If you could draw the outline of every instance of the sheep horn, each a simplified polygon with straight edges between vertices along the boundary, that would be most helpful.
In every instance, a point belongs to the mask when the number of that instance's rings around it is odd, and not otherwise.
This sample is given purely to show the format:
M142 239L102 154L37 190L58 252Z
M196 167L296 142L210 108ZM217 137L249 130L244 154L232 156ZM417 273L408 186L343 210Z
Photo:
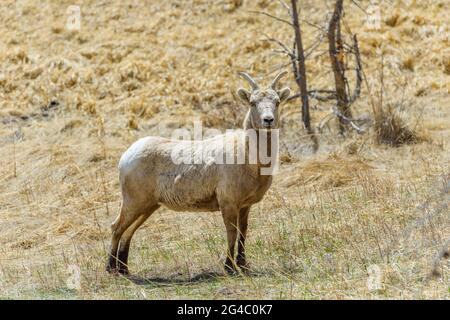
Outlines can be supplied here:
M256 82L255 82L251 76L246 73L242 72L239 72L239 75L243 78L249 82L253 90L255 90L259 89L259 87Z
M271 85L270 88L276 90L276 86L279 80L288 73L287 71L283 71L281 72L276 76Z

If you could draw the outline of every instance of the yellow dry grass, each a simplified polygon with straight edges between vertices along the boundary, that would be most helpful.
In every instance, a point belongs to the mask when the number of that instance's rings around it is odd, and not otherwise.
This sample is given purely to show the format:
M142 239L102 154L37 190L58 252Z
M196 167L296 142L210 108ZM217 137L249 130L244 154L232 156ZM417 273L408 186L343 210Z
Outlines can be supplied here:
M72 1L5 0L0 7L1 29L0 56L0 298L119 298L147 299L164 298L320 298L346 299L357 298L449 298L449 263L434 259L450 235L450 218L448 207L450 112L449 44L447 18L450 13L448 0L383 2L381 30L370 30L364 23L364 12L347 2L346 24L359 35L365 73L374 92L378 77L380 49L385 57L385 84L390 94L385 98L394 103L407 96L406 108L399 111L410 128L428 130L429 141L397 148L375 144L372 133L342 139L327 131L321 135L318 154L311 154L300 123L299 102L295 100L283 107L283 159L287 159L264 200L251 210L248 253L254 272L251 277L223 275L220 262L225 246L221 214L157 211L134 237L129 264L137 279L117 278L104 273L110 226L117 212L119 197L116 164L122 152L139 137L152 134L169 135L172 129L190 125L198 117L207 126L224 129L240 126L245 110L233 94L241 83L236 72L246 70L263 82L269 79L287 59L271 52L277 47L265 39L264 33L290 43L289 27L250 10L261 10L286 17L278 1L214 1L198 0L176 1L79 1L82 14L81 31L66 30L66 10ZM307 61L310 88L325 89L333 85L326 54L319 54ZM302 1L302 17L321 25L328 9L322 1ZM368 90L363 87L362 98L353 106L355 115L371 112ZM75 290L67 286L72 264L81 268L81 287ZM313 103L312 118L315 124L328 112L329 105ZM318 33L312 26L304 25L305 47L311 45ZM379 270L380 287L369 287L373 270ZM292 77L286 80L291 88L296 88ZM440 276L429 276L436 267ZM369 1L358 1L365 8Z
M373 168L361 159L353 157L342 158L334 154L323 160L316 159L305 162L300 162L291 169L284 182L284 187L299 186L313 186L318 185L321 189L334 188L340 187L348 184L358 179L362 175L368 175Z

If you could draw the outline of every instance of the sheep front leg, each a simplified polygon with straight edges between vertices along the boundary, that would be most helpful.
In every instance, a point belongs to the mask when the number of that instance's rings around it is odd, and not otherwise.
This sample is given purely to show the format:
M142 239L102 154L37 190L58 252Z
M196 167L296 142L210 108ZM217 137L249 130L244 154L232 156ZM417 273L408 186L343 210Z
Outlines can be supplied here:
M235 269L234 259L235 245L237 237L237 231L238 209L232 206L226 206L221 209L224 222L227 234L227 241L228 245L226 258L225 265L225 270L230 274L235 272L236 268Z
M245 251L245 243L247 232L248 223L248 219L250 208L251 207L245 207L240 210L239 215L238 221L239 225L238 251L236 262L237 266L238 266L245 271L249 269L249 266L246 260Z

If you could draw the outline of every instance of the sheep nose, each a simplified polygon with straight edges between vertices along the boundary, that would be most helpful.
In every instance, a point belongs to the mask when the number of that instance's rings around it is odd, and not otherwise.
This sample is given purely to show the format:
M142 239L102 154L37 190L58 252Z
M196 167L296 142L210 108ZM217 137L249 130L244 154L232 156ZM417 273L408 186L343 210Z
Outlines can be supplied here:
M267 126L271 126L273 124L274 118L271 116L267 116L263 118L264 125Z

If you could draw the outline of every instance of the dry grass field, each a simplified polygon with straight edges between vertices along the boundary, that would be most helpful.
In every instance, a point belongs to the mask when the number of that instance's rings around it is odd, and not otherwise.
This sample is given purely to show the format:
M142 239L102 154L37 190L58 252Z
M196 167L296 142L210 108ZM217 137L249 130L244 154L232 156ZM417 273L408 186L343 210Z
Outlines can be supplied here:
M282 165L263 201L252 207L247 248L252 270L250 276L227 276L221 267L225 246L225 231L220 213L178 213L163 209L156 212L134 236L130 254L130 278L105 273L111 226L121 201L116 167L121 154L138 138L148 135L170 135L172 129L191 126L194 119L202 119L204 126L223 129L240 127L246 110L234 95L238 87L245 84L236 74L245 70L266 84L288 59L272 51L278 47L266 39L265 34L291 43L292 32L287 25L251 11L264 11L288 19L279 1L260 0L250 1L165 0L60 1L2 0L0 12L0 298L5 299L270 299L450 299L450 259L438 257L450 240L450 30L448 24L450 4L447 0L423 1L415 0L381 1L381 28L372 31L365 23L366 13L347 0L345 23L359 38L364 68L369 86L364 85L360 99L352 106L355 116L371 115L369 87L373 96L378 87L381 51L385 58L385 99L422 138L419 143L393 147L375 142L373 129L362 135L351 132L343 139L332 126L319 135L320 148L314 154L301 124L299 100L294 100L283 106ZM325 42L307 61L310 88L325 89L334 86ZM301 0L301 18L323 26L334 1ZM66 28L67 6L75 4L81 7L81 30L72 32ZM312 102L311 112L314 125L329 113L331 104ZM305 47L311 46L318 34L315 28L303 22ZM297 90L292 74L285 80L292 89ZM370 1L356 1L364 10ZM79 287L76 280L78 267L80 271Z

